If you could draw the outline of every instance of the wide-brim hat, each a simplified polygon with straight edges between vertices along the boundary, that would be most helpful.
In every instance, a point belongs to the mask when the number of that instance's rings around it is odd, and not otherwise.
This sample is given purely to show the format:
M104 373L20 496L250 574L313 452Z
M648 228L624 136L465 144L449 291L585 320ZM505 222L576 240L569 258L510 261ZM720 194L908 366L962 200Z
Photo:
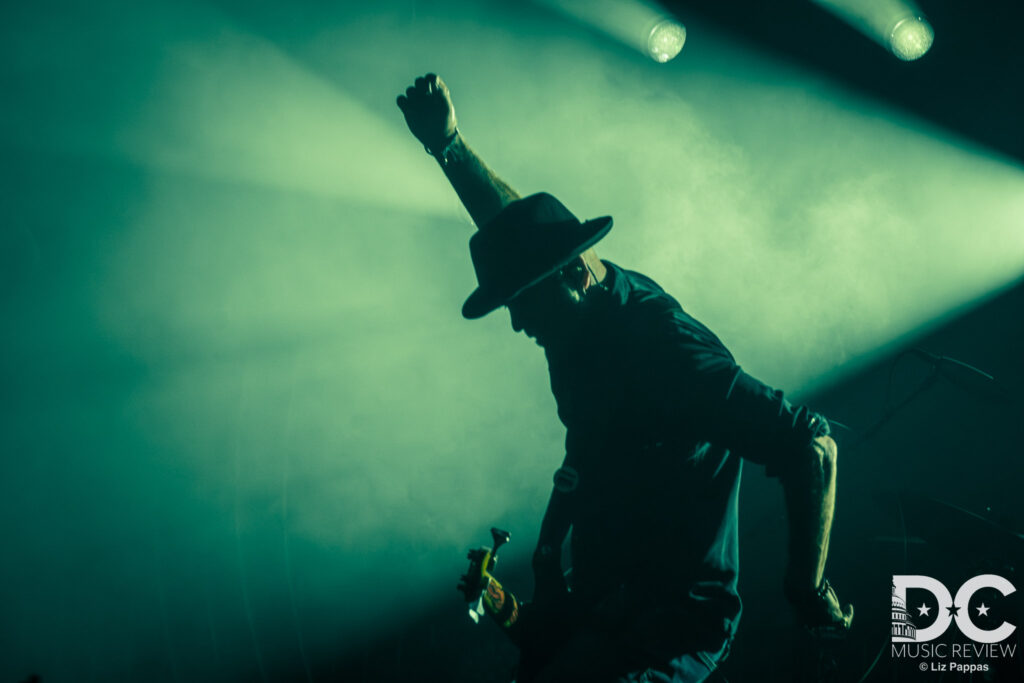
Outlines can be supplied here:
M582 222L559 201L548 193L538 193L512 202L470 238L470 251L479 286L466 300L461 311L466 319L479 318L510 301L523 291L559 270L603 238L612 227L612 217L604 216Z

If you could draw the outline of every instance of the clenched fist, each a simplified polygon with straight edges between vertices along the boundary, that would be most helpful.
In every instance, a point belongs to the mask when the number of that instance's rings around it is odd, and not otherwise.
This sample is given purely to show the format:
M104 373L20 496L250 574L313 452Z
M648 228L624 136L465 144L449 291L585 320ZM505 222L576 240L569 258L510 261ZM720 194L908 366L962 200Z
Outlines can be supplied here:
M429 73L424 76L416 79L413 86L409 87L404 94L397 97L397 104L404 114L409 129L431 154L436 155L443 152L446 146L456 134L456 117L448 87L439 76Z

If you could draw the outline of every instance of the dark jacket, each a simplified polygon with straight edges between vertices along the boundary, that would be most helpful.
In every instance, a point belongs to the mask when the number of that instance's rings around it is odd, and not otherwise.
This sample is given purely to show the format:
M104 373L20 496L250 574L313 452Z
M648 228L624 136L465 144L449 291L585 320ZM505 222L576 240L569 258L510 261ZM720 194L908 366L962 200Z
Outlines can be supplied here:
M650 279L607 262L608 272L603 289L588 292L579 338L562 349L546 349L559 416L567 428L567 463L579 472L578 486L572 495L572 558L574 594L588 605L615 596L636 616L660 611L668 623L679 623L680 633L663 637L683 639L686 632L700 633L721 644L733 636L742 608L738 593L738 493L743 459L767 466L768 475L778 475L807 450L816 436L829 433L826 420L805 408L792 406L780 393L743 372L720 340Z

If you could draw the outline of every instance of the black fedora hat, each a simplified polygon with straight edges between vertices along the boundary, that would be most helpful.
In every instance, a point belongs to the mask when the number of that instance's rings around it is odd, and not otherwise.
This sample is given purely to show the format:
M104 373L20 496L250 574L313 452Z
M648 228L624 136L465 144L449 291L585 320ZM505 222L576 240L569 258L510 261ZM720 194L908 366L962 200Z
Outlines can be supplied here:
M479 286L465 301L461 312L465 318L476 319L507 303L521 292L557 271L603 238L612 227L612 217L606 216L581 222L557 199L546 193L538 193L512 202L470 239L470 251Z

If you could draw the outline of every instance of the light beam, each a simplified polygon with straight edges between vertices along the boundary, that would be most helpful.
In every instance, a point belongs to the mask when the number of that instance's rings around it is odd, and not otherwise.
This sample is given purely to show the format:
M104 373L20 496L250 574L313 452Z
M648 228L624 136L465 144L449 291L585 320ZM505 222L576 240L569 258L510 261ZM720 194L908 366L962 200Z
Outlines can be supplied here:
M538 4L570 17L619 41L636 49L660 64L669 61L679 54L685 42L686 30L683 25L652 4L639 0L535 0Z
M934 31L919 8L910 0L812 0L817 4L835 15L890 51L896 57L904 61L911 61L921 58L931 47L934 41Z

